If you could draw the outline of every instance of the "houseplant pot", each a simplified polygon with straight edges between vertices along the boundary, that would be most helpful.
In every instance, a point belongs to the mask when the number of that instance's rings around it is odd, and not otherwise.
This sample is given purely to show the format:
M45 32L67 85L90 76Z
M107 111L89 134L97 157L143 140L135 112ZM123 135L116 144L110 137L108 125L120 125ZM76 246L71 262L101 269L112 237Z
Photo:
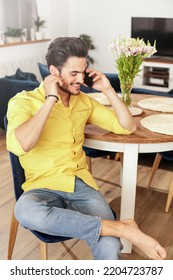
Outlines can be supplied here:
M6 43L14 43L21 42L21 37L20 37L6 36Z
M36 28L35 34L35 38L36 40L40 40L43 39L43 34L40 29L41 28L43 28L45 23L45 20L41 20L39 16L38 15L36 19L34 19L34 24Z
M21 42L22 36L24 34L22 29L18 28L7 28L7 31L5 33L5 37L6 43L12 43Z

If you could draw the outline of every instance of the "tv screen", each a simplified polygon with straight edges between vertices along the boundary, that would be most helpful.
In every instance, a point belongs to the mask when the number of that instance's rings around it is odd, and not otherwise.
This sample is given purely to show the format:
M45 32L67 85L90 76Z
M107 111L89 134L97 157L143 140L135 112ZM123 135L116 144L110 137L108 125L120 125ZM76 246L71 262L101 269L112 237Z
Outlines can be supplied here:
M131 37L137 38L138 36L141 40L143 38L146 43L148 39L152 45L156 39L156 46L157 52L154 54L157 56L162 56L173 57L173 18L158 18L138 17L132 17L131 22Z

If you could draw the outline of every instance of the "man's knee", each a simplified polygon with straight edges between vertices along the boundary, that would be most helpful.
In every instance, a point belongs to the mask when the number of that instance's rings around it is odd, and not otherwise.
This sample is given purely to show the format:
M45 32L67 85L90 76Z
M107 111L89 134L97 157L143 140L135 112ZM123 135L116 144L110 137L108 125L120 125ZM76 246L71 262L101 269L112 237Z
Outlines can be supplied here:
M31 220L34 224L34 219L35 221L37 214L38 216L37 211L35 205L36 207L34 200L30 197L32 196L26 195L22 195L18 200L16 203L14 211L15 216L18 221L25 227L29 228L30 226Z

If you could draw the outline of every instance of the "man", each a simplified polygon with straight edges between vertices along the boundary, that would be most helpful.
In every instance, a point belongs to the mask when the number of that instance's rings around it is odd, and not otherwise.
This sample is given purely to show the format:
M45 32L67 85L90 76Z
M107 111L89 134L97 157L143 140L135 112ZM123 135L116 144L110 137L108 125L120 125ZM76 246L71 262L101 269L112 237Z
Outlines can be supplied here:
M32 92L23 92L18 94L10 100L8 110L7 148L18 156L25 171L26 181L23 185L24 193L17 202L15 209L15 215L22 225L30 229L54 235L78 238L86 240L92 251L94 259L119 259L121 248L120 237L126 238L141 249L150 259L163 259L167 256L164 248L153 239L140 231L135 222L131 220L115 221L111 209L99 191L95 181L88 170L82 145L84 140L84 130L86 123L92 123L117 134L129 134L134 132L136 128L133 118L126 107L121 101L110 84L109 80L101 73L92 69L86 70L93 81L93 87L104 93L110 102L114 110L110 110L80 91L80 85L84 83L84 77L87 65L86 60L88 50L85 44L80 38L56 38L50 45L46 57L50 75Z

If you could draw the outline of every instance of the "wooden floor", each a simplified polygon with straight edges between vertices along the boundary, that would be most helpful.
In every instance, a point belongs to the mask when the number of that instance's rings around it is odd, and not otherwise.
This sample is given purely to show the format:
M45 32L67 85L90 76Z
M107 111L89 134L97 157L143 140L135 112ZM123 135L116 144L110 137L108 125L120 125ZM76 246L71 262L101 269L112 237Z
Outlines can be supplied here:
M138 170L137 191L135 215L135 219L142 230L146 233L157 239L167 250L167 259L173 260L173 202L168 213L164 212L167 195L165 193L146 189L150 167L146 161L139 160ZM12 210L14 204L13 185L8 154L5 148L5 133L0 128L0 260L6 260L7 256L8 237ZM98 158L100 159L92 159L92 171L101 191L117 214L119 219L120 204L121 188L119 184L120 162L112 160ZM49 259L55 260L56 259L66 260L75 259L91 260L92 256L88 247L84 241L74 239L65 242L66 249L61 243L48 245ZM29 231L19 226L17 238L13 255L13 260L35 260L40 258L39 243L38 239ZM162 189L169 186L169 184L172 172L172 166L168 166L168 168L158 170L154 180L152 186ZM122 254L122 259L129 260L142 260L146 258L134 247L131 254ZM151 163L152 165L152 160L148 158Z

